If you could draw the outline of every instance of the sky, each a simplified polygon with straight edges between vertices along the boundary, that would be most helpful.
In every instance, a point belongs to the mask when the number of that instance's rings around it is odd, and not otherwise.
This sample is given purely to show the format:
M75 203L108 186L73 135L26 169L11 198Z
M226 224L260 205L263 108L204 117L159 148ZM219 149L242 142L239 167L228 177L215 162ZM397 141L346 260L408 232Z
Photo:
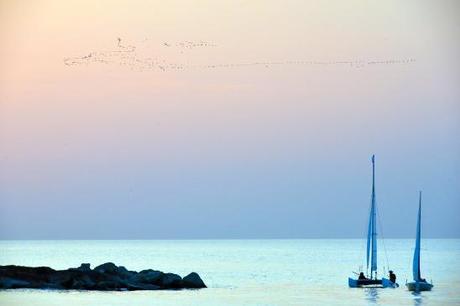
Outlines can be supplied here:
M460 238L460 51L460 5L458 1L209 1L66 1L50 0L24 1L0 0L0 239L196 239L243 238L365 238L371 191L371 155L376 154L376 193L383 237L414 238L419 189L423 191L423 237Z

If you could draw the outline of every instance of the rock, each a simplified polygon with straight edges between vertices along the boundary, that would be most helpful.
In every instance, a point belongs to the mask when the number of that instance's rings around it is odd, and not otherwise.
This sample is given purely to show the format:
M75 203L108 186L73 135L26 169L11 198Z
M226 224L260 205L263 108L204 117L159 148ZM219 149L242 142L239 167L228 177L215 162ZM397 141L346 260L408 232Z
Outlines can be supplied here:
M194 272L191 273L183 278L183 281L184 287L189 288L206 288L206 286L198 274Z
M88 263L83 263L79 266L81 267L75 268L69 268L68 271L76 271L87 272L91 271L90 264Z
M25 288L31 285L29 282L6 277L4 278L0 278L0 288L5 289Z
M87 272L91 271L90 264L88 263L82 263L79 268L76 269L83 272Z
M94 281L87 275L81 275L83 276L70 278L66 284L65 288L69 289L88 290L92 289L96 285Z
M139 273L133 271L129 271L123 266L119 266L117 272L118 276L123 279L128 279Z
M10 265L12 266L0 266L0 279L7 279L5 283L5 287L0 286L0 288L7 288L7 286L12 286L12 288L40 288L41 284L44 284L48 282L50 278L56 271L48 267L42 267L32 268L28 267L18 266Z
M101 290L106 291L111 290L111 291L123 288L127 287L126 286L125 284L121 284L120 282L112 280L104 280L106 281L101 281L96 283L93 287L97 290Z
M163 272L150 269L146 270L143 270L136 274L134 277L137 282L145 283L150 284L159 284L164 274Z
M48 267L0 266L0 289L32 288L45 289L66 289L89 290L149 290L172 289L199 288L207 288L197 273L188 274L183 280L179 275L171 273L164 273L160 271L150 269L137 272L133 271L129 271L123 266L118 267L112 263L105 263L91 270L90 264L82 264L77 268L71 268L67 270L54 270Z
M114 263L109 262L98 266L95 269L94 267L94 271L101 273L105 273L114 274L117 272L118 268Z
M179 275L171 273L166 273L162 275L162 276L159 283L161 287L168 288L182 288L182 279Z
M128 283L126 289L129 290L157 290L161 289L161 287L156 285L150 284L134 284Z

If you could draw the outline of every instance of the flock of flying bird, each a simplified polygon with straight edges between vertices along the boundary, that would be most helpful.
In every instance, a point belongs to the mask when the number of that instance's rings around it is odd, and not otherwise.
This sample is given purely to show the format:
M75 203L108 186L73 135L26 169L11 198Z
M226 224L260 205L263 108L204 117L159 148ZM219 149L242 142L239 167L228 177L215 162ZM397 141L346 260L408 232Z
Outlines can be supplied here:
M88 65L92 63L114 64L128 67L132 69L141 71L146 70L177 71L187 69L204 69L231 68L255 66L259 66L268 68L272 66L288 65L337 66L348 66L354 68L363 68L367 66L384 65L408 64L416 61L412 58L404 59L374 60L355 60L333 61L301 60L271 61L259 61L219 64L201 64L179 63L168 62L164 59L138 56L136 52L136 46L122 44L122 38L117 38L117 46L116 50L92 52L84 56L78 57L70 57L64 58L64 64L69 66L78 65ZM218 46L212 42L200 41L185 41L174 43L164 42L162 46L168 48L179 48L180 52L196 48L214 47Z
M182 42L178 42L173 44L168 42L164 42L163 45L167 47L171 47L173 46L184 49L191 49L199 47L216 47L217 45L211 42L201 41L197 42L189 41L186 41Z

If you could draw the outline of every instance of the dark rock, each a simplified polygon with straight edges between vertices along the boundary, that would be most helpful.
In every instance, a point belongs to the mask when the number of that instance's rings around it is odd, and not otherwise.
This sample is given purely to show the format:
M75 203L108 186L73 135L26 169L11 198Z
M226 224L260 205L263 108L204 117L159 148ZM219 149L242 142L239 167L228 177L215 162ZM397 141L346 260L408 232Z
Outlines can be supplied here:
M94 287L97 290L115 290L127 287L123 284L115 280L104 280L106 281L101 281L95 284Z
M162 289L161 287L156 285L150 284L137 283L137 284L128 283L126 287L127 290L157 290Z
M184 287L189 288L206 288L206 286L203 281L197 273L193 272L183 278L183 283Z
M94 267L94 271L101 273L105 273L114 274L117 272L118 268L114 263L109 262L98 266L95 269Z
M119 266L117 272L118 276L123 279L129 279L139 273L133 271L129 271L123 266Z
M146 270L143 270L136 274L132 279L137 281L138 282L150 284L159 284L164 274L163 272L150 269Z
M56 271L50 268L46 267L41 267L33 268L29 267L17 266L11 265L13 266L0 266L0 279L7 278L15 281L13 286L15 288L39 288L41 283L47 283L52 275Z
M179 275L171 273L165 273L150 269L137 272L133 271L129 271L123 266L118 267L112 263L105 263L92 270L89 264L83 264L77 268L71 268L67 270L54 270L48 267L42 267L0 266L0 289L32 288L45 289L66 289L89 290L149 290L172 289L197 288L207 288L197 273L188 274L183 280Z
M91 271L90 264L88 263L82 263L79 268L76 269L83 272L87 272Z
M89 290L95 287L96 283L87 275L79 275L81 276L76 276L72 277L66 282L65 282L63 287L68 289Z
M161 278L159 283L161 287L168 288L173 288L175 289L182 288L182 279L179 275L171 273L164 273Z
M8 289L23 288L31 285L29 282L15 279L10 278L6 277L2 277L1 279L0 277L0 288L4 289Z

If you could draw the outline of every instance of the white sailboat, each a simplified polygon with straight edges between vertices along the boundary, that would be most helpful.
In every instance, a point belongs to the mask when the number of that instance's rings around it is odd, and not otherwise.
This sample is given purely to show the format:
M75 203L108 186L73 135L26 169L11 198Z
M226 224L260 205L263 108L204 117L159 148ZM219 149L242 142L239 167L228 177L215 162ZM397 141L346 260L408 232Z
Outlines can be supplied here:
M372 159L372 187L371 204L368 228L367 247L366 258L367 264L367 268L366 270L367 276L364 275L364 272L360 272L358 279L349 278L348 281L349 287L353 288L364 287L392 287L394 288L399 286L398 284L393 282L386 278L379 279L377 275L377 213L375 189L375 157L373 154ZM370 275L369 272L369 264L370 266Z
M416 236L416 240L413 261L413 282L405 283L409 291L417 291L415 292L424 291L428 291L432 289L433 285L421 277L420 262L420 258L421 236L421 205L422 193L420 190L419 197L419 207L417 223Z

